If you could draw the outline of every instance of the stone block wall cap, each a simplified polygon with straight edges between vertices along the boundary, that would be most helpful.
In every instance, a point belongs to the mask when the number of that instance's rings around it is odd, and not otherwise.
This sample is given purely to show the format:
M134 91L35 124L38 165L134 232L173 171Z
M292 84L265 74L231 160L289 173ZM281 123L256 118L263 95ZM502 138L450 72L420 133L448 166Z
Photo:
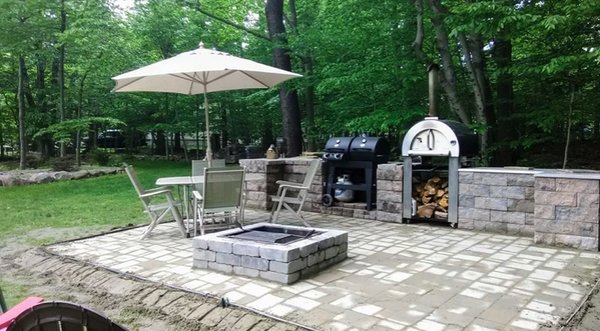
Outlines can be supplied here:
M468 172L481 173L489 173L510 174L528 174L535 175L541 172L543 170L523 167L478 167L476 168L463 168L459 169L459 172L470 173Z
M600 180L600 171L580 169L573 169L571 170L567 169L563 170L559 169L548 169L534 175L534 177L545 178L558 178L569 179Z

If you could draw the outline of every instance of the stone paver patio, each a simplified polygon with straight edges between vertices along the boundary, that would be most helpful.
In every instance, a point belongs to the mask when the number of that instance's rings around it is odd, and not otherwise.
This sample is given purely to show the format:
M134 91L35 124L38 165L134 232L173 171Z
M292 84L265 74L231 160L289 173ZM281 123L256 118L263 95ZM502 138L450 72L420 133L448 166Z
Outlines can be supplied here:
M312 213L306 213L307 220L315 227L342 229L349 232L348 258L311 278L289 285L192 268L192 239L182 239L175 223L160 224L146 240L140 242L139 237L144 228L140 228L49 246L50 251L125 273L132 273L150 280L200 293L208 293L227 298L230 302L317 329L326 330L534 330L543 327L556 328L561 319L568 318L585 297L600 274L600 253L534 245L530 238L458 230L439 226L396 224ZM247 210L247 222L263 221L267 216L263 211ZM283 213L282 223L296 224Z

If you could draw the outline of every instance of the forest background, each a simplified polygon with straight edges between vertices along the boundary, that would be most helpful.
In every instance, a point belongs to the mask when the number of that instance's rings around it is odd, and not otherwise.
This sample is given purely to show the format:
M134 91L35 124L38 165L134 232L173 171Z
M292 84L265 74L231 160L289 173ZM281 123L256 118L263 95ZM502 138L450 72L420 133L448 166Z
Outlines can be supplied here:
M125 11L113 0L3 0L0 4L0 158L7 159L9 148L18 148L21 168L25 168L31 151L46 158L74 153L78 160L84 140L88 150L93 149L98 132L119 127L133 137L135 132L152 133L154 152L164 155L169 137L177 150L182 149L182 136L203 131L202 97L157 93L111 93L113 76L195 48L201 40L205 46L300 73L304 76L272 89L211 93L210 101L213 149L237 142L244 145L260 142L264 150L278 135L287 138L290 157L305 151L320 151L328 137L362 133L387 137L396 156L404 133L428 113L427 67L434 63L440 65L441 105L439 117L464 122L480 134L481 164L530 166L600 168L598 145L600 141L600 4L595 0L480 0L307 0L303 1L287 0L157 0L137 1Z

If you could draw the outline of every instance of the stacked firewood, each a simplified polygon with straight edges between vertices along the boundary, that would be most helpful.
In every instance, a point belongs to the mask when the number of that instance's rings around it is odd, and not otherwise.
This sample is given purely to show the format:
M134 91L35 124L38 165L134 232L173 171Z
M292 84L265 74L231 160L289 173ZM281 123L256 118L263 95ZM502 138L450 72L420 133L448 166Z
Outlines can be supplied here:
M443 179L435 175L424 183L413 177L413 189L412 194L417 203L416 215L420 218L425 218L443 220L447 220L448 216L447 210L448 206L448 182L447 178Z

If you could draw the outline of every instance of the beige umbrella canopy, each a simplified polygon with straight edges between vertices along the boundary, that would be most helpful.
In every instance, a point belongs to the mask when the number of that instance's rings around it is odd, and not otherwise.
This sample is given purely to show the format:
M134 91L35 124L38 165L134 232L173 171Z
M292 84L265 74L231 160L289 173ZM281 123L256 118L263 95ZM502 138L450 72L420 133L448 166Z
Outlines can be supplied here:
M121 74L112 78L117 83L112 92L166 92L190 95L204 93L204 99L207 145L207 157L210 166L212 158L212 150L210 144L210 138L207 93L219 91L254 88L268 88L292 78L301 77L301 75L241 58L219 51L206 49L200 44L198 49L182 53L173 57L154 63L132 71Z

